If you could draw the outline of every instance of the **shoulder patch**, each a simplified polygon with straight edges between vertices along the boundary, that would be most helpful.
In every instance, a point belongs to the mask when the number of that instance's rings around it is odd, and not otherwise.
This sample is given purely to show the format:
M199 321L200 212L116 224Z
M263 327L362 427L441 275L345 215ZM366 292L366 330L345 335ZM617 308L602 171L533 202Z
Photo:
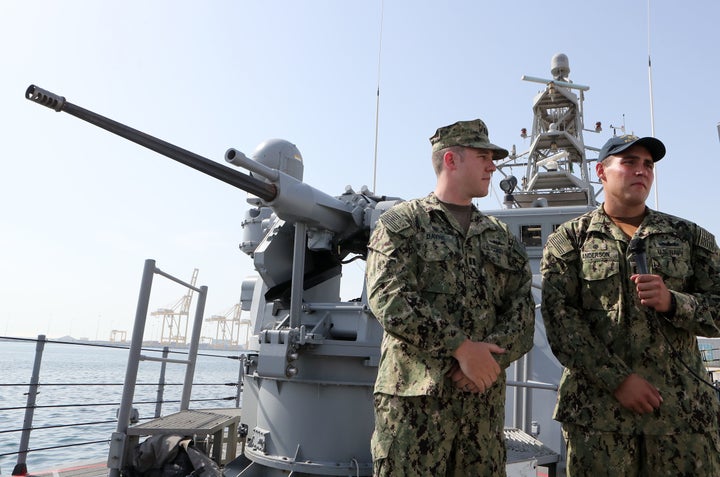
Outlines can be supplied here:
M398 213L393 207L382 214L379 219L390 232L396 233L400 233L408 228L412 227L412 223L411 218L406 215Z
M555 233L550 235L547 245L550 251L555 255L559 257L563 256L573 251L573 244L569 238L565 234Z
M715 237L708 231L700 227L699 232L696 239L696 244L700 247L710 251L714 250L716 247Z

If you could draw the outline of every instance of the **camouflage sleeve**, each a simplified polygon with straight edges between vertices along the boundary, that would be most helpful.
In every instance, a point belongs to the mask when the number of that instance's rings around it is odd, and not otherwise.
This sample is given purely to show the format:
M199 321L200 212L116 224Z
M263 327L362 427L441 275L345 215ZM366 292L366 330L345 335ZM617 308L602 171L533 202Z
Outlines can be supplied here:
M513 235L509 234L511 241L510 261L512 268L505 283L497 313L497 325L485 341L494 343L505 349L506 353L494 356L503 370L531 349L533 342L535 318L535 305L531 290L532 282L532 275L527 254L522 246L515 239Z
M541 264L543 280L541 309L549 343L554 354L563 365L574 373L580 373L588 380L610 392L614 391L632 371L626 363L606 346L601 339L592 333L590 312L582 309L580 287L579 265L580 257L567 229L560 227L549 239L545 247Z
M416 252L413 238L414 232L410 218L397 213L391 209L382 215L372 235L368 246L369 250L366 267L366 281L369 304L371 309L387 333L407 344L439 357L449 356L467 338L461 329L453 324L438 310L432 307L420 294L416 274Z
M714 235L697 225L692 257L692 279L687 290L672 290L676 304L675 312L671 317L665 316L674 326L684 329L700 336L711 337L720 337L720 253Z

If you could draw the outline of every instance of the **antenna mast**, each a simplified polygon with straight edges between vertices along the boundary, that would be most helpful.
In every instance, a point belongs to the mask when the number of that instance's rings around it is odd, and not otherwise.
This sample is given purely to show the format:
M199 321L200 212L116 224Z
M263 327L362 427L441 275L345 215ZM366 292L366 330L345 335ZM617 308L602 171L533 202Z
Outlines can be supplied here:
M652 70L650 48L651 43L650 38L650 0L648 0L648 71L649 85L650 107L651 136L655 138L654 109L654 103L652 79ZM659 183L658 172L656 169L655 174L655 189L654 193L655 199L655 207L657 211L659 208Z
M380 30L379 42L378 59L377 88L376 100L375 135L374 153L373 174L373 184L372 188L373 194L376 190L377 158L378 142L379 118L380 83L381 56L382 44L383 17L384 15L384 0L381 0L381 7Z

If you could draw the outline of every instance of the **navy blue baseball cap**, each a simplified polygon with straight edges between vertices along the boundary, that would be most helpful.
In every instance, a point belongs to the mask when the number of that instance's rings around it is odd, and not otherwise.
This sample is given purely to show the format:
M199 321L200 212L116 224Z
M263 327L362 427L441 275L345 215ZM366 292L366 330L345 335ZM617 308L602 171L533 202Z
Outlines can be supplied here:
M663 143L659 140L653 137L646 137L640 138L634 135L623 135L613 137L606 142L599 152L598 161L601 161L611 155L615 155L629 148L634 145L639 145L645 147L652 157L655 163L664 157L666 153L666 149Z

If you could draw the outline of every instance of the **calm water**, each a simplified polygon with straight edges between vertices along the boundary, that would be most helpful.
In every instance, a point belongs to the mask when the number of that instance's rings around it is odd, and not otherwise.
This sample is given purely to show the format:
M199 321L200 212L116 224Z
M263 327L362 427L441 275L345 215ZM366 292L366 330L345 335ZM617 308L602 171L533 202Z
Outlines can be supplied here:
M121 400L128 355L128 350L52 343L45 344L40 372L40 391L36 398L36 406L83 405L74 407L54 407L35 409L33 427L70 425L74 426L34 430L30 437L29 450L58 446L70 445L59 449L38 450L27 455L28 469L30 473L77 463L106 461L109 444L73 445L82 442L107 440L116 429L116 414ZM0 454L13 454L0 456L0 472L9 476L16 462L21 432L10 431L23 428L28 387L35 357L36 342L0 341ZM200 349L191 400L208 400L191 402L190 408L235 407L235 400L218 400L236 395L237 387L221 384L238 382L239 361L226 356L237 356L237 352ZM136 387L134 402L151 401L153 404L136 404L141 419L154 417L160 363L141 361L137 381L154 385ZM178 364L167 364L165 383L183 384L185 367ZM182 385L165 387L164 401L180 401ZM179 403L167 403L163 403L163 414L179 411ZM149 356L161 355L144 349L143 354ZM170 357L184 359L184 355L171 353ZM104 424L93 424L101 421L112 421Z

